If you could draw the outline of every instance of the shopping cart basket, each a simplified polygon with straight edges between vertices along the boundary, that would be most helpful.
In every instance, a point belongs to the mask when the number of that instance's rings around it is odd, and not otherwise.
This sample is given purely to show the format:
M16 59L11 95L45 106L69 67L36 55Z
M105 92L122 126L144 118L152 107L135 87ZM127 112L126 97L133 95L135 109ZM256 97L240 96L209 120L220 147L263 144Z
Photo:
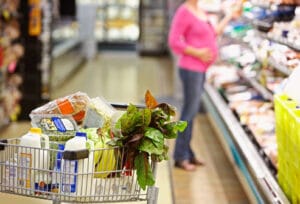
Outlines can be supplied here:
M147 203L157 203L158 188L153 186L143 190L138 186L135 170L131 169L124 169L127 155L126 154L125 148L111 148L77 151L66 151L54 149L43 149L30 147L20 146L20 139L9 139L0 141L0 192L20 195L49 200L53 200L53 203L68 202L93 203L147 201ZM106 163L101 165L110 165L110 157L114 156L115 162L114 169L106 168L111 170L96 171L94 165L87 165L95 161L90 161L89 154L93 154L95 156L99 154L106 155ZM54 166L54 162L58 155L62 155L60 162L65 162L65 166L70 166L72 161L82 162L81 166L78 165L78 173L68 172L69 167L63 168L59 172ZM50 161L50 168L43 168L45 158ZM155 162L151 162L152 171L155 172ZM38 165L31 161L42 161ZM70 184L75 179L75 187ZM33 156L32 160L29 159L29 155ZM57 145L54 141L51 145ZM41 165L43 167L36 167Z
M20 138L0 140L0 192L32 197L42 199L51 200L56 204L63 202L82 203L99 203L145 201L148 203L157 203L158 192L158 188L154 186L149 186L144 190L140 187L137 181L136 170L126 167L127 158L128 158L126 147L115 147L87 150L72 151L60 150L60 142L50 142L50 149L20 146ZM101 162L102 168L98 169L93 158L99 158L99 154L106 159ZM149 161L154 176L155 176L156 166L155 162ZM76 162L78 162L76 173L69 171ZM112 159L115 164L111 167ZM58 163L61 168L56 168Z

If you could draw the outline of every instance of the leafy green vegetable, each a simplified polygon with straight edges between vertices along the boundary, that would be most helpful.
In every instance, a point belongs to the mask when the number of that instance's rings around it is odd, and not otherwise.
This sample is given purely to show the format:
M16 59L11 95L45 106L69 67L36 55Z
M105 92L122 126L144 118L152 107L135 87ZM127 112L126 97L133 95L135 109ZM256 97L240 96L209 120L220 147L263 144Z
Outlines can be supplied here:
M144 138L138 148L141 152L142 151L146 152L150 154L154 154L159 155L163 153L163 149L164 145L163 143L157 143L155 144L151 139L145 138Z
M155 184L155 180L148 160L148 155L145 153L141 153L136 156L134 161L135 167L137 170L137 176L138 182L140 187L144 190L145 190L147 185L152 186Z
M166 139L173 139L177 138L177 135L178 131L181 132L183 132L187 126L187 122L185 121L175 121L177 122L173 122L165 123L163 126L164 131L165 129L164 135Z
M147 128L146 129L144 134L145 136L146 137L152 140L154 144L158 144L157 147L160 147L162 143L163 145L164 143L164 135L158 130L154 128L149 127Z
M140 128L143 128L148 126L151 120L151 111L150 109L146 109L138 110L134 105L130 104L127 109L127 112L123 114L119 120L117 121L116 128L121 129L122 134L125 135L129 134L134 131L135 131Z
M145 97L145 104L148 106L144 108L138 108L131 104L128 106L127 110L119 119L116 123L114 129L114 138L108 143L111 145L116 146L114 145L125 147L127 157L126 162L135 169L137 170L137 177L139 184L144 190L146 186L152 186L154 183L150 161L157 162L168 159L168 146L165 145L165 139L176 139L178 131L184 131L187 125L187 121L172 121L172 118L175 114L175 108L166 103L158 103L148 90Z

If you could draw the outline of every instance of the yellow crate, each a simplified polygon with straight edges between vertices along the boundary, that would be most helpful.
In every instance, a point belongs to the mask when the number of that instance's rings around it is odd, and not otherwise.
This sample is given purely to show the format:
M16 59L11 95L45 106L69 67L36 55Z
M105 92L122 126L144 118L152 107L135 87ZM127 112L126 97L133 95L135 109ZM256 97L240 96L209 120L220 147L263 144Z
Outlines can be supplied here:
M293 100L289 99L287 95L282 94L280 95L275 95L274 100L275 107L276 125L276 134L278 149L278 181L281 187L285 193L292 203L300 203L300 181L298 181L300 177L300 157L299 159L300 151L300 107L297 106L297 102Z

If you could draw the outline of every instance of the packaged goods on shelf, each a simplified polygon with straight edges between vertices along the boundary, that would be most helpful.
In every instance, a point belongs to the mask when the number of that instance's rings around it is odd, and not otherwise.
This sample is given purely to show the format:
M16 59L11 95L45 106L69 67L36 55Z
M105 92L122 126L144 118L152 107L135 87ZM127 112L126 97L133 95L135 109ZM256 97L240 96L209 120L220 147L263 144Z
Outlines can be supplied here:
M246 132L249 133L249 137L255 141L255 145L257 145L261 151L268 157L274 167L277 168L277 159L276 146L277 148L275 133L275 119L272 103L264 98L247 80L241 78L237 72L225 72L228 73L232 73L231 77L223 74L225 70L229 70L232 69L237 70L238 68L231 65L224 65L214 68L210 68L208 76L208 81L216 87L227 102L229 106L235 114L242 127L244 127ZM235 80L232 80L232 76L235 76ZM217 81L219 83L214 83Z
M19 88L23 81L22 77L18 71L18 67L20 67L22 57L24 56L24 45L21 43L22 41L20 19L18 16L20 15L19 4L21 3L18 1L2 1L0 7L2 12L0 22L1 26L0 31L1 31L0 54L0 83L1 107L0 126L7 125L10 121L14 121L18 118L20 111L20 107L19 103L22 97L22 94Z

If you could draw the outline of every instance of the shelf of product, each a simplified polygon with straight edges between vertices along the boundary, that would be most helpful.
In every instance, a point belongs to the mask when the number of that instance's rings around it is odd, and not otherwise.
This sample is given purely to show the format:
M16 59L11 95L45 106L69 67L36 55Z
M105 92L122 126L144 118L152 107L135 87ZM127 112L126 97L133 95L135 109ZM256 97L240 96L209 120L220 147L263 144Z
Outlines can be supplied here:
M300 62L300 53L286 45L277 43L272 40L268 39L266 36L255 30L247 28L245 32L241 35L240 33L236 35L237 30L246 25L239 25L234 27L227 32L234 32L230 34L230 38L234 38L235 43L241 44L248 47L252 49L255 54L256 59L260 61L264 65L268 64L276 69L281 72L288 76L292 71L295 67L299 66Z
M140 32L138 46L138 50L140 54L162 54L166 51L168 47L167 43L168 25L169 20L168 17L168 11L167 2L162 0L157 0L153 1L141 1L140 10L140 20L139 24L140 28Z
M275 133L275 120L273 106L271 102L264 99L257 90L256 90L245 80L241 79L235 66L230 67L227 65L223 67L219 67L211 72L208 77L208 82L205 86L205 92L204 102L208 111L217 127L221 129L223 136L221 140L225 141L225 148L228 149L229 155L237 166L251 191L256 203L290 203L287 199L279 186L276 178L277 168L277 149ZM224 70L228 74L224 77Z
M10 1L6 0L0 2L0 11L1 15L0 22L1 27L0 28L0 69L0 127L2 127L10 122L15 120L18 118L20 111L20 102L22 95L20 88L23 80L19 72L22 67L24 66L22 58L24 54L24 46L22 42L21 30L20 17L19 6L20 6L18 1Z
M221 51L221 58L223 61L234 65L238 71L239 76L241 77L249 83L266 99L272 101L273 99L273 94L277 92L280 88L282 82L283 82L287 75L286 75L277 69L274 68L274 66L264 65L261 61L257 60L256 55L252 49L249 49L249 46L245 45L238 44L234 44L228 43L231 45L226 46L222 46ZM235 49L235 52L230 51Z
M145 105L123 104L112 105L108 103L100 97L90 98L86 93L78 92L51 101L31 111L30 115L32 127L25 135L15 139L5 139L0 141L0 154L3 161L0 166L4 173L0 175L0 192L9 193L41 199L53 200L54 203L67 202L94 203L147 201L147 203L157 203L158 189L155 185L155 177L156 163L168 159L168 147L165 143L167 139L176 139L178 131L184 131L187 125L185 121L174 121L175 108L167 103L158 103L148 90L145 95Z
M52 58L56 58L64 54L70 50L81 42L79 38L79 30L78 23L75 21L65 20L61 19L58 24L58 22L53 24L52 37L53 50L52 48Z
M51 52L52 50L52 39L51 35L52 23L52 18L51 1L35 0L31 0L29 1L20 1L20 7L19 11L21 12L20 19L22 41L24 48L23 67L19 70L23 80L22 93L22 100L20 101L21 107L21 111L19 119L28 119L28 114L29 110L50 99L51 68L52 60Z
M270 8L266 8L259 6L254 6L249 2L244 4L244 11L243 15L245 18L245 20L262 33L263 37L275 42L289 46L292 49L299 51L299 43L300 6L292 5L280 5L274 6Z
M98 7L96 23L95 34L96 39L100 42L125 43L133 43L138 40L139 32L139 24L138 26L139 18L139 0L129 1L124 1L120 0L116 1L107 1L103 0L98 2Z

